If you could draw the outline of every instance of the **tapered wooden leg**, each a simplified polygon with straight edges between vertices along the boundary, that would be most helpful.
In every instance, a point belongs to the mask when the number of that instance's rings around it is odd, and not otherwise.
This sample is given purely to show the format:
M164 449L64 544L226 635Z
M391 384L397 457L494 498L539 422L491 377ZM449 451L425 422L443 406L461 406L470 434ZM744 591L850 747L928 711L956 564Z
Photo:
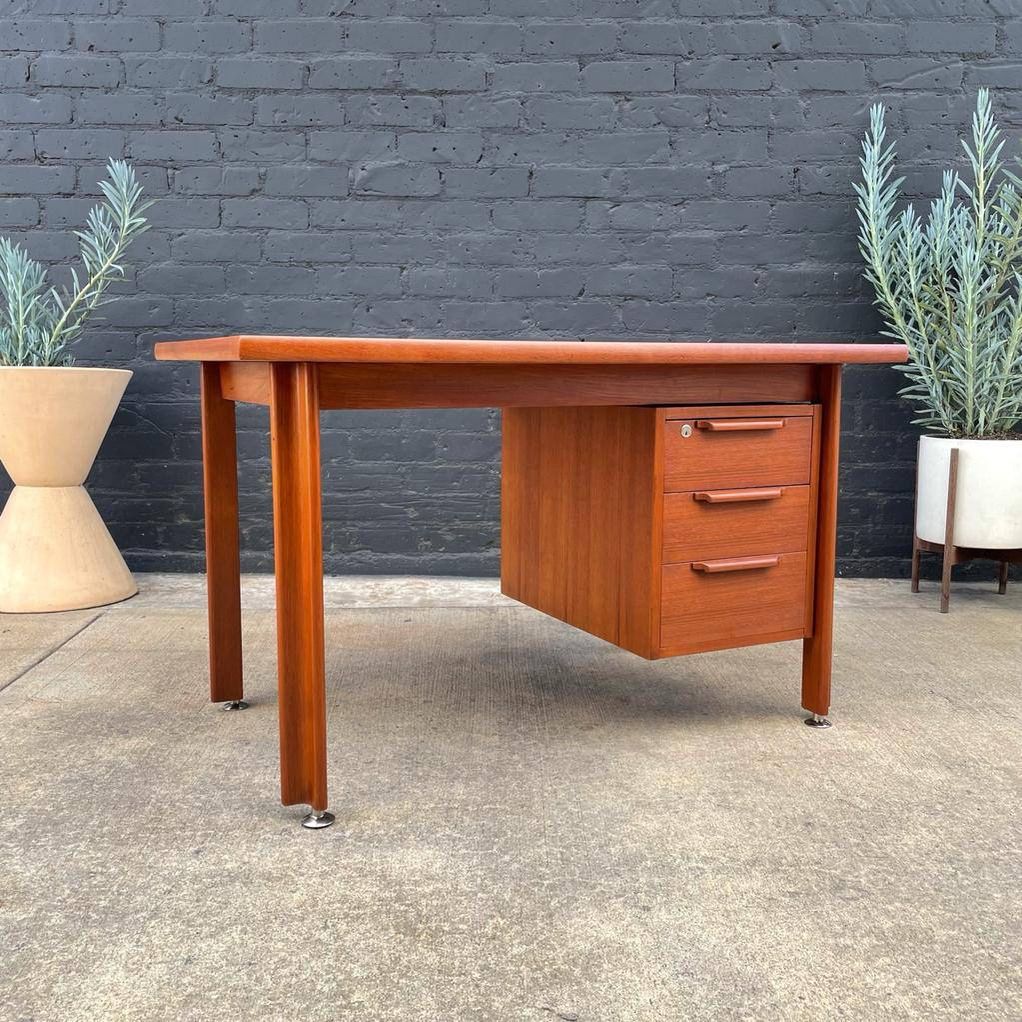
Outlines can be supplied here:
M830 702L833 638L833 598L836 561L836 538L841 402L841 367L837 365L820 366L819 384L821 408L820 423L821 429L815 562L813 585L813 634L804 640L802 663L802 706L818 717L824 717L829 710Z
M234 402L225 398L222 392L219 362L202 362L200 379L209 639L210 699L240 704L243 696L238 499L235 411Z
M306 803L319 812L327 809L326 741L319 410L316 366L305 363L272 363L270 400L277 622L279 713L281 761L281 799L284 804Z
M1009 570L1009 562L1006 560L1002 560L999 565L998 582L998 592L1002 595L1006 593L1007 589Z
M954 524L956 503L959 448L951 448L949 460L948 491L947 497L940 598L940 613L948 613L950 596L951 574L955 558L954 535Z
M943 554L940 596L940 613L945 614L949 612L949 607L951 578L954 554L954 547L945 543Z

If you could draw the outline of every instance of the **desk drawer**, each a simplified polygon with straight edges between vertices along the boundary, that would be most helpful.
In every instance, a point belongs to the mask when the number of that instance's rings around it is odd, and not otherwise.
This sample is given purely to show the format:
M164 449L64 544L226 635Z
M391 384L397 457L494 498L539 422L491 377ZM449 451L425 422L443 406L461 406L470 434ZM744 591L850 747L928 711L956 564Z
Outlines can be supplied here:
M746 417L724 414L690 419L668 420L664 426L664 479L666 492L735 488L802 485L810 481L812 440L812 416L766 415Z
M689 492L668 493L664 495L663 562L670 563L709 558L750 556L766 551L779 552L803 551L807 549L809 520L809 486L779 486L728 490L704 490Z
M663 654L668 655L747 644L779 638L794 638L805 628L806 553L772 554L746 558L704 559L663 567L660 647Z

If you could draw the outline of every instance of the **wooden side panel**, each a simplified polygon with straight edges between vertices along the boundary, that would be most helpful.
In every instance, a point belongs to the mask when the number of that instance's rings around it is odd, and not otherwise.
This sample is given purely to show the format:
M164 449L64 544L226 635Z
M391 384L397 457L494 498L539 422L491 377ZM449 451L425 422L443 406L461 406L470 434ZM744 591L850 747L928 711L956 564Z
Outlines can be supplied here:
M643 656L652 656L654 641L650 625L650 607L656 603L653 561L649 554L654 542L656 409L646 408L580 408L508 409L504 410L502 545L502 591L517 600Z
M270 368L268 363L257 363L235 362L219 364L222 388L225 396L231 400L264 405L270 405Z
M463 365L371 364L319 363L317 369L322 409L466 407L579 406L615 404L645 405L687 401L754 402L771 399L794 402L809 401L814 392L814 367L809 365L761 366L689 366ZM270 396L270 362L229 362L218 363L224 396L233 401L269 405ZM777 406L752 404L744 414L756 414ZM694 409L693 414L712 413L713 405Z
M634 365L426 364L318 363L321 407L325 409L465 407L529 407L680 404L685 402L716 403L811 400L815 387L814 367L810 365ZM246 379L246 391L260 400L261 391L253 380Z
M243 695L243 673L242 652L236 425L234 403L224 395L221 386L220 365L205 361L201 366L200 388L201 402L207 593L209 638L210 698L214 701L242 700Z
M663 484L664 464L663 449L665 417L662 409L656 409L652 419L653 439L652 448L647 445L645 432L648 427L644 420L635 427L641 431L632 443L642 455L631 484L644 501L649 500L649 517L636 518L640 509L645 509L645 504L639 504L631 513L632 522L626 517L624 527L622 560L625 591L634 595L622 607L622 646L650 658L655 658L660 643L662 580L662 550L664 526Z
M575 427L565 430L565 453L569 462L564 468L564 475L573 478L572 490L578 502L574 510L557 522L558 542L576 547L566 566L564 619L594 634L605 636L619 634L618 611L621 593L620 583L615 577L619 572L620 554L608 548L608 541L620 536L620 520L625 494L606 477L606 467L630 455L621 432L622 418L598 409L580 409L572 413Z

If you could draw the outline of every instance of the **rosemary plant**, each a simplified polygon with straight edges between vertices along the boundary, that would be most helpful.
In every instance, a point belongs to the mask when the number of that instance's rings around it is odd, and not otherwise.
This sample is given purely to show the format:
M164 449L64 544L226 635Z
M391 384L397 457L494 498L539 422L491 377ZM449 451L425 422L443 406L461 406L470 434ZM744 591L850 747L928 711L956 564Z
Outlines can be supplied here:
M125 275L121 260L129 244L150 226L142 214L152 203L141 201L142 190L131 167L123 161L109 161L107 179L99 184L105 200L90 209L85 230L74 232L79 241L84 274L71 267L72 287L50 287L43 265L28 256L24 248L6 238L0 238L0 366L49 366L72 363L66 347L80 335L88 318L101 305L113 299L106 289Z
M972 144L961 142L971 169L971 181L962 180L954 170L945 170L940 195L931 204L925 222L911 204L896 212L903 178L893 179L895 146L886 144L885 107L873 105L861 159L862 183L853 185L858 198L859 246L888 334L908 345L910 361L899 368L909 379L901 392L918 410L915 422L952 437L990 438L1013 432L1022 414L1022 180L1002 160L1004 141L993 117L989 92L981 88L972 122Z

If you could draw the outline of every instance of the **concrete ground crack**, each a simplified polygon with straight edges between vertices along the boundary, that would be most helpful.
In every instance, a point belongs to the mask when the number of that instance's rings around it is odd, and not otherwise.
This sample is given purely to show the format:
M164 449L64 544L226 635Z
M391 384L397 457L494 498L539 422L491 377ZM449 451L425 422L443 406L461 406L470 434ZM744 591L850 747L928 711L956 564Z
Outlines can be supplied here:
M7 681L0 685L0 692L4 691L74 639L81 634L101 617L105 612L101 611L95 615L70 634L34 659Z

